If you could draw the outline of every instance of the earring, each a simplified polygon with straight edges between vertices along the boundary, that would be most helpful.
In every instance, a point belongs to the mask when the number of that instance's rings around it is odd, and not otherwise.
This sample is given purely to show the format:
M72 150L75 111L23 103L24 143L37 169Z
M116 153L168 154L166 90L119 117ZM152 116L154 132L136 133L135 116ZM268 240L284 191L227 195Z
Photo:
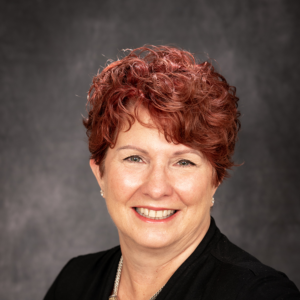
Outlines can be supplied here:
M215 201L213 196L212 198L212 206L213 206Z
M102 190L100 190L100 193L103 198L104 198L104 194Z

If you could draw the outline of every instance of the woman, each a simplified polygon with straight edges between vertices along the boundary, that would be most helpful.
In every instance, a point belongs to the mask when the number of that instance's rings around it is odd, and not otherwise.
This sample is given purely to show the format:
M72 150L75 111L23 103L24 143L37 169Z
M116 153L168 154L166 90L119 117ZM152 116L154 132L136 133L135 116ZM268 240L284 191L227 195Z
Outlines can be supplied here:
M235 88L231 87L221 75L216 72L210 63L197 63L191 53L167 46L150 46L133 50L124 58L111 64L93 79L88 98L89 110L88 118L84 122L89 140L91 156L90 165L101 189L101 195L105 198L108 210L118 230L121 245L107 251L81 256L71 260L63 269L46 295L45 300L71 300L118 299L122 300L177 299L300 299L300 293L292 282L284 275L266 266L233 244L220 232L209 213L214 203L214 193L223 180L228 176L227 170L235 165L231 159L240 126Z

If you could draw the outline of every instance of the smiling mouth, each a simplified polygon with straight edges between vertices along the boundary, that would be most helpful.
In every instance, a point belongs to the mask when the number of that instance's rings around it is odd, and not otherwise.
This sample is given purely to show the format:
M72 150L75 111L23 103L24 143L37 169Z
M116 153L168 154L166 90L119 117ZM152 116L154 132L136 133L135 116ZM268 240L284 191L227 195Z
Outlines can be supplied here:
M176 214L176 210L152 210L145 208L136 207L135 209L138 214L146 218L155 220L159 220L166 219L173 215L175 212Z

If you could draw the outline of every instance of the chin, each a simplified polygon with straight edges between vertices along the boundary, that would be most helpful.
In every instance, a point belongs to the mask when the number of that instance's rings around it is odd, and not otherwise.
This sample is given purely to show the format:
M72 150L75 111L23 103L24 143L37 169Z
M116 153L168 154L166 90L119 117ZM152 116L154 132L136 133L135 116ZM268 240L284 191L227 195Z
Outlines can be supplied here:
M166 233L162 233L154 232L149 234L149 232L143 235L139 235L139 237L135 238L134 239L135 243L140 246L143 247L151 249L158 249L165 248L173 244L175 240L170 238L170 234L169 233L167 238Z

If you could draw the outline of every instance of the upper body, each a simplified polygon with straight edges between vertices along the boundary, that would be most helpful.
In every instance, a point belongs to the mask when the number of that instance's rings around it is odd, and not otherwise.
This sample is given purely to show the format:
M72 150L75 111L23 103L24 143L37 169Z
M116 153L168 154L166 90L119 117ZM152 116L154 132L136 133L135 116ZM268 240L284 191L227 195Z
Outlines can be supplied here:
M126 57L112 63L94 78L88 97L89 116L84 122L89 140L89 147L91 154L90 165L99 185L109 213L118 230L122 257L116 283L112 293L112 287L120 254L118 249L76 259L70 262L58 278L46 299L105 299L111 294L121 300L150 300L164 286L157 299L212 299L280 299L279 294L296 295L297 291L285 277L265 267L230 243L219 232L211 220L210 211L215 202L214 195L218 187L228 175L228 170L235 165L232 158L240 124L235 88L229 85L223 76L216 72L209 62L198 63L191 53L173 47L161 46L150 46L132 50Z
M206 300L210 299L221 300L273 300L277 299L292 300L300 300L300 294L296 287L284 274L264 265L255 258L230 242L219 230L212 219L209 230L199 245L191 255L176 271L168 281L156 299L161 300ZM71 260L62 271L50 289L44 300L87 300L108 299L111 294L121 254L119 246L107 251L77 257Z

